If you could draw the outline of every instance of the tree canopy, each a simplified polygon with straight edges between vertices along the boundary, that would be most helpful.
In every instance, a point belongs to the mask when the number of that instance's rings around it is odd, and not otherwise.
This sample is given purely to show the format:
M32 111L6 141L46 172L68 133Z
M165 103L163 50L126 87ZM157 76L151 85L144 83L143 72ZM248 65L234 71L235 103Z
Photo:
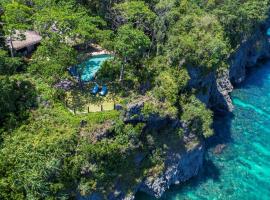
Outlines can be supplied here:
M264 32L265 26L264 22L269 14L269 0L124 0L0 0L0 200L33 199L73 199L81 195L97 194L106 199L116 194L115 189L120 190L125 195L137 190L138 184L147 177L153 180L165 171L167 155L174 151L178 154L190 150L189 142L194 146L213 135L213 111L209 109L207 103L201 101L200 94L207 96L212 92L214 80L228 70L231 55L256 31ZM77 68L91 56L93 52L111 54L110 59L106 60L90 82L82 82L81 77L69 75L69 70L73 67ZM13 47L13 40L25 40L24 30L35 31L43 37L41 43L33 45L33 53L24 55L24 49L16 51ZM89 93L96 84L108 86L109 92L106 97L99 95L93 95ZM89 108L93 105L103 110L103 102L113 101L114 110L103 112L90 112ZM77 73L81 75L85 68L80 68ZM74 112L77 105L79 113ZM97 65L100 61L92 61Z

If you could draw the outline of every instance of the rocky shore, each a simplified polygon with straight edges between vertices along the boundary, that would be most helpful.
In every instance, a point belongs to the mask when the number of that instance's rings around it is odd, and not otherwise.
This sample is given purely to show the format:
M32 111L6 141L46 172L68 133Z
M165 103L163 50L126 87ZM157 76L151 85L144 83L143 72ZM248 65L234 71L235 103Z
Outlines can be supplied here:
M217 113L221 113L221 114L233 111L233 106L230 94L233 90L233 86L238 84L245 80L246 75L248 68L256 67L260 62L266 59L270 58L270 38L266 34L267 29L270 25L269 18L265 23L260 26L253 35L253 36L246 40L241 43L231 55L229 59L229 66L228 70L218 73L220 74L211 73L204 76L200 75L203 74L196 68L189 67L189 74L191 78L190 87L196 88L200 91L197 97L203 102L211 109Z
M246 75L249 68L255 67L259 65L262 61L270 58L270 38L266 34L267 29L270 25L270 20L268 19L265 23L261 25L259 29L247 40L243 41L229 59L229 63L230 65L228 71L216 78L216 79L210 87L209 100L207 103L209 107L216 111L226 112L231 111L233 107L231 99L229 95L233 90L233 86L238 84L245 80Z
M199 143L193 148L183 154L175 152L169 154L167 160L165 164L166 168L163 174L153 180L148 178L147 177L141 185L140 184L139 190L156 197L157 198L161 197L166 190L173 184L178 184L186 181L192 177L198 174L199 170L203 164L204 150L204 143Z
M210 108L218 113L224 113L229 112L233 110L233 106L230 94L233 90L233 86L238 84L245 80L246 75L249 68L256 67L262 61L270 58L270 39L266 36L266 31L270 24L268 19L253 35L252 37L242 43L232 55L229 59L229 69L218 76L214 74L210 74L202 79L198 78L200 74L194 69L190 70L190 75L193 81L190 83L192 87L198 88L202 88L202 91L197 96L210 107ZM186 166L180 165L183 170L191 166L192 169L196 169L202 166L202 162L199 161L203 159L204 152L198 149L201 149L203 145L194 148L194 150L190 153L188 153L180 158L179 159L178 163L184 163L188 165ZM171 178L167 179L167 182L159 185L160 186L159 191L164 191L164 188L168 188L168 185L187 180L178 175L179 165L175 164L175 167L173 167L175 176ZM160 193L155 193L156 188L147 187L149 188L147 190L143 189L146 192L151 195L159 197L163 194ZM189 177L197 175L198 170L193 170ZM193 159L193 156L203 156L199 159ZM183 162L186 158L191 162ZM154 182L159 183L161 182L158 179ZM196 162L197 166L195 168L194 165ZM164 175L166 178L166 170ZM193 160L195 163L192 163Z

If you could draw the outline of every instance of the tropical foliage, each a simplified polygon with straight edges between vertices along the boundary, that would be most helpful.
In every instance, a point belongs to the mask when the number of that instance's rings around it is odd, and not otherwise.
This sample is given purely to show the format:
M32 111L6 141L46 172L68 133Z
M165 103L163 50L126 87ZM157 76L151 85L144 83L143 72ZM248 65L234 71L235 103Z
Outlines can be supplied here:
M270 4L269 0L229 0L225 1L209 0L113 0L109 1L91 0L0 0L0 199L6 200L29 199L73 199L79 194L86 195L97 192L106 199L117 183L126 194L132 191L145 176L156 176L163 171L168 149L184 151L189 148L184 139L184 134L192 134L195 143L212 136L213 113L199 98L198 94L209 88L192 88L194 81L193 71L199 72L198 79L217 76L227 69L229 56L258 29L263 28L262 23L267 17ZM122 111L112 111L79 115L73 115L64 105L68 102L63 102L64 89L56 89L56 85L63 80L70 81L75 85L69 93L75 93L81 81L73 78L68 74L68 68L82 62L89 44L98 44L112 52L114 58L105 62L96 76L98 81L112 85L114 98L119 100ZM32 55L23 58L13 47L12 40L25 40L24 30L36 30L42 37L42 41ZM133 106L138 98L143 107L137 106L131 120L125 110ZM166 125L173 121L178 122L171 126ZM157 125L150 126L155 120ZM78 92L83 96L83 91Z

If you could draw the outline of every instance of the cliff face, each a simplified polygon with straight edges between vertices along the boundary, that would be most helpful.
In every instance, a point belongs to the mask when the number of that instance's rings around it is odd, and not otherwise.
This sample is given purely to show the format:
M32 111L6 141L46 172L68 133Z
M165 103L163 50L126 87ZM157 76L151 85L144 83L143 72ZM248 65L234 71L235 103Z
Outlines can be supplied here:
M231 55L230 62L229 77L232 83L235 84L242 82L245 78L247 69L255 66L262 60L270 58L270 37L267 37L266 33L266 29L270 26L270 20L263 25L262 24L261 29L258 29L250 39L246 41L244 41L232 56Z
M149 101L149 98L143 97L131 103L127 106L127 110L123 111L123 121L126 123L135 123L142 122L146 123L147 130L159 130L165 127L171 127L172 129L179 128L183 130L183 142L182 139L171 144L169 138L166 142L167 147L164 165L163 169L158 174L154 173L151 173L145 176L139 184L134 187L132 193L130 190L128 194L123 190L122 185L118 183L110 194L105 197L98 193L93 193L88 196L82 196L78 194L77 199L82 200L100 200L104 199L115 200L134 200L136 192L141 191L158 198L162 196L165 191L173 184L177 184L186 181L192 177L197 175L201 167L202 167L205 149L204 141L200 139L193 133L189 130L188 126L177 119L173 119L166 116L145 116L141 113L145 103ZM135 159L133 164L140 167L141 155L138 154L138 159Z
M233 90L233 86L242 82L245 78L248 67L249 68L257 66L262 60L270 58L270 38L266 34L266 30L270 25L269 19L265 24L261 25L261 27L254 33L252 37L242 43L231 56L229 59L229 64L230 66L227 72L219 75L219 77L215 77L212 73L209 81L209 77L205 77L201 84L207 88L207 93L197 96L213 110L219 112L225 112L232 111L233 107L231 99L229 95ZM201 85L196 84L194 85L197 89Z
M211 109L218 112L232 111L233 108L231 100L229 94L233 89L233 87L230 81L229 75L229 71L224 72L217 77L217 75L213 72L210 73L206 75L202 75L202 73L197 69L199 68L190 68L188 69L191 79L189 83L189 87L198 89L197 97Z
M219 113L225 113L233 110L233 106L230 94L233 90L233 86L240 83L245 80L247 69L252 67L256 67L262 60L270 58L270 39L266 34L266 30L270 25L269 19L265 24L261 25L260 29L257 30L252 37L242 43L230 57L229 60L229 69L226 71L218 75L211 73L205 76L201 76L201 74L196 68L190 68L189 73L191 78L190 85L192 87L201 89L197 95L200 100L208 105L208 107ZM168 156L164 173L153 180L145 179L138 189L156 197L160 197L170 185L183 182L196 175L197 175L198 171L202 165L204 152L204 144L200 143L191 150L181 155L176 152Z
M164 169L161 174L154 176L146 176L143 180L134 191L134 195L138 191L142 191L148 194L157 198L160 198L167 189L173 184L178 184L182 182L186 181L192 177L197 175L201 167L202 167L205 149L204 141L200 140L196 135L191 132L185 123L183 123L177 119L172 119L165 116L148 116L146 119L142 114L142 110L144 106L144 103L149 101L149 98L144 97L138 101L134 102L127 106L128 108L124 115L124 122L135 122L142 121L147 123L149 128L153 128L156 130L160 129L163 127L171 127L180 128L184 130L183 144L179 145L180 146L169 147L166 155L166 159L164 165ZM124 196L121 198L113 198L115 199L119 199L129 200L135 197L131 195L129 196Z
M165 168L164 172L155 178L151 177L147 177L134 189L133 193L127 194L120 189L122 188L117 188L108 195L106 199L111 200L134 200L136 192L142 191L148 194L157 198L160 198L167 189L173 184L178 184L186 181L194 176L198 174L200 168L202 167L204 155L204 142L196 144L192 149L185 152L181 153L175 151L168 154L167 159L165 163ZM82 196L78 195L77 198L79 200L102 200L104 199L101 194L97 193L93 193L88 196Z
M165 164L165 169L164 173L154 179L146 178L139 188L139 190L147 193L159 199L167 189L173 184L178 184L186 181L197 174L203 163L204 151L204 143L199 143L190 150L182 154L178 152L172 152L168 154L168 158Z

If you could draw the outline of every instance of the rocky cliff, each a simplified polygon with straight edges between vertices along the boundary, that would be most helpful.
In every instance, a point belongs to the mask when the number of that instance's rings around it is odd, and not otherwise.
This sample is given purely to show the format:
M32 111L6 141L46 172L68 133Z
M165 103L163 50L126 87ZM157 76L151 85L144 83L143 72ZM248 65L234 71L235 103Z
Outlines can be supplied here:
M183 153L175 152L171 152L168 154L168 158L165 163L165 168L164 173L160 175L154 179L150 178L146 178L142 183L139 188L139 190L156 197L157 198L161 197L166 190L173 184L178 184L186 181L192 177L198 174L199 170L203 164L204 150L204 143L198 143L193 147L189 150Z
M142 109L144 108L144 104L152 100L142 95L138 100L128 104L126 109L121 111L124 123L139 123L141 122L146 123L146 129L157 131L167 127L174 129L183 129L183 140L175 141L173 145L169 140L164 143L167 147L163 170L158 173L151 173L145 176L139 184L133 188L133 191L126 193L123 188L123 185L117 183L114 190L106 197L106 199L113 200L134 200L136 192L141 191L145 192L150 195L158 198L162 196L165 191L173 184L178 184L185 181L198 174L201 167L202 167L205 149L204 141L196 136L188 127L186 124L177 119L173 119L166 115L150 116L144 116ZM105 197L98 193L93 193L88 196L80 196L78 193L77 199L82 200L103 200ZM138 154L138 159L134 159L134 165L140 166L140 162L142 156Z
M262 61L270 58L270 38L266 35L266 31L269 26L270 28L270 22L268 19L265 23L260 26L253 35L249 39L242 42L238 47L232 54L229 59L229 69L226 71L218 75L210 74L209 77L204 77L204 79L199 82L193 83L193 87L199 88L203 86L206 88L205 93L201 92L198 96L202 101L206 103L209 107L215 111L220 112L225 112L232 111L233 107L231 99L229 95L233 89L233 85L236 85L242 82L245 78L248 68L255 67Z
M168 127L181 128L184 133L184 137L182 143L173 147L168 147L164 164L164 169L162 173L151 176L146 176L138 186L134 190L133 194L125 195L115 195L111 194L109 199L114 200L129 200L134 199L135 192L142 191L148 194L157 198L161 197L166 190L173 184L178 184L185 181L198 174L199 171L202 166L203 162L205 148L204 141L200 139L193 133L189 129L186 124L182 122L177 119L173 119L169 118L166 114L149 116L145 117L142 113L142 109L147 102L151 101L151 99L144 96L133 102L128 105L126 110L123 115L124 119L123 120L127 123L145 122L150 129L158 130L164 127Z
M266 36L266 31L270 24L268 19L248 40L243 41L232 54L229 59L229 69L218 74L212 73L205 76L201 76L201 73L194 68L189 68L189 73L191 77L190 85L191 87L200 88L200 92L198 94L199 99L207 104L208 107L219 113L229 112L233 110L233 106L230 94L233 90L233 86L242 82L245 78L248 68L257 66L262 60L270 58L270 38ZM204 144L201 142L192 148L193 149L182 154L175 152L168 156L168 160L166 162L166 166L163 174L153 180L146 178L138 188L138 190L143 191L155 197L161 197L165 190L169 188L170 185L183 182L196 175L197 175L198 171L202 165L204 152Z

